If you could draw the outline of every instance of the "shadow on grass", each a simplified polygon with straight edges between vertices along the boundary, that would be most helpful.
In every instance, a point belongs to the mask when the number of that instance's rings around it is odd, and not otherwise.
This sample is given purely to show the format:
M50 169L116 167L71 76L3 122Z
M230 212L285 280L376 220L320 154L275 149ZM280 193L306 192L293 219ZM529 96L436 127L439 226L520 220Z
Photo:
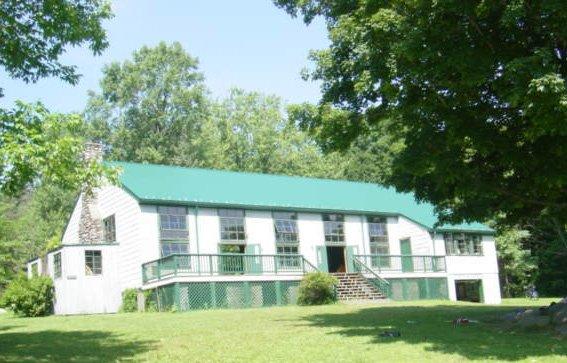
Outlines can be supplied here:
M517 306L457 305L419 306L388 306L365 308L347 314L315 314L302 317L308 326L333 328L328 334L337 334L347 337L370 337L370 344L389 344L401 341L410 344L423 345L426 351L450 354L456 354L468 359L494 359L511 361L533 357L541 357L567 354L567 343L551 333L551 329L528 332L511 330L500 320L502 315L521 307ZM476 323L454 327L451 321L459 316L479 321ZM401 337L393 338L380 337L385 330L401 331Z
M131 359L134 355L149 351L153 346L153 341L143 341L123 340L115 334L99 331L81 331L65 332L54 330L46 330L35 332L12 332L0 333L0 362L39 362L113 362Z

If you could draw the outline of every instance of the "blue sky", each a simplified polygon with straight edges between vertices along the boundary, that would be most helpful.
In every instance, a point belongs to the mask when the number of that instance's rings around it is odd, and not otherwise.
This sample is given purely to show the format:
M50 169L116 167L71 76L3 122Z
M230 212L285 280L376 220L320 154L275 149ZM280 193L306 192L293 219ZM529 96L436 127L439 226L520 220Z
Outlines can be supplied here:
M300 19L294 19L267 0L167 0L117 0L113 2L115 17L105 24L110 45L101 56L95 57L86 49L79 48L69 49L62 59L66 63L78 66L78 71L83 75L78 85L72 86L56 79L44 79L33 85L11 79L0 68L0 85L4 90L5 97L0 99L0 106L9 108L17 98L28 102L41 101L52 111L63 112L81 111L85 106L88 89L97 91L102 67L110 62L127 60L133 51L144 45L154 45L161 41L172 42L178 40L191 55L200 59L200 69L206 77L206 84L214 97L223 97L232 86L278 95L286 102L318 101L320 93L318 84L303 81L300 76L301 69L310 65L307 57L310 49L321 49L328 45L327 33L323 22L319 20L306 27Z

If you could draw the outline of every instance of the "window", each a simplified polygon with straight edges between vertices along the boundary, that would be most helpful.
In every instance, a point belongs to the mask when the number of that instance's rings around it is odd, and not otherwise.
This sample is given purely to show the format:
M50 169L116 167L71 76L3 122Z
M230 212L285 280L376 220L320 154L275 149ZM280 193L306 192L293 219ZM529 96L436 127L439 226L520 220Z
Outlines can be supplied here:
M482 247L482 238L480 235L476 235L463 233L445 233L444 237L447 255L463 255L461 256L481 255L483 254Z
M53 271L54 279L60 278L62 275L62 268L61 253L59 252L53 255Z
M102 275L102 255L100 250L85 250L85 275Z
M160 206L158 209L160 220L160 238L163 240L188 240L188 232L186 220L187 218L187 212L185 207L168 207Z
M103 219L103 238L105 242L116 242L116 233L115 218L115 214L110 216Z
M341 243L345 241L344 230L344 215L340 214L323 214L324 227L325 237L325 241L332 244L335 243Z
M369 216L367 217L370 247L371 261L372 267L390 267L390 257L388 256L390 253L387 229L387 220L385 217Z
M277 261L278 269L295 268L299 268L301 265L301 258L298 254L298 246L277 246L277 256L278 254Z
M160 245L161 245L161 255L162 257L166 257L173 254L188 254L188 248L189 246L187 242L177 241L162 241Z
M219 208L218 213L220 219L221 237L221 242L244 243L246 242L246 238L244 220L244 210L220 209Z
M298 254L298 247L296 246L278 246L277 249L277 254Z
M276 240L276 243L299 243L298 235L297 218L297 214L292 212L274 212L273 215Z

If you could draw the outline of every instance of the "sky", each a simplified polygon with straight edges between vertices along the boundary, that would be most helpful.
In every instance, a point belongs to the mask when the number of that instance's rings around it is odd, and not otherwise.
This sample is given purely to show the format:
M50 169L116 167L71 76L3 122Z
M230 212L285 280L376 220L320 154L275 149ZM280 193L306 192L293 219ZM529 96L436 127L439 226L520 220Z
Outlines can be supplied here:
M4 70L0 68L0 85L4 90L4 97L0 99L0 107L10 107L16 99L28 102L42 101L52 112L81 112L86 104L88 90L98 91L104 65L116 61L120 62L130 58L133 51L145 45L152 46L162 41L169 42L179 41L188 53L199 59L201 72L205 74L205 82L214 97L225 97L231 87L238 87L250 91L258 91L279 96L287 103L306 102L317 102L320 95L319 84L301 80L300 71L311 64L308 59L309 50L325 48L329 43L324 22L318 20L307 26L298 18L294 19L267 0L115 0L112 4L115 17L104 23L110 45L100 56L94 56L87 48L70 48L61 59L66 64L75 65L82 76L80 82L74 86L54 78L43 79L33 85L10 79Z

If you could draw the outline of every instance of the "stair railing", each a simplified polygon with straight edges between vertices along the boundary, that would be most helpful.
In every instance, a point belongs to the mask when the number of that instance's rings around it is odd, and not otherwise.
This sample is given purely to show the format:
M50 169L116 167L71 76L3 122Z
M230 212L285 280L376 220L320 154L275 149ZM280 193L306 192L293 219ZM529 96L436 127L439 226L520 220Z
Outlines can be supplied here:
M377 274L369 267L364 263L357 258L358 257L353 257L353 264L354 270L358 272L371 284L380 292L386 297L390 297L390 283L386 280L381 277ZM364 274L370 275L372 277L368 277Z

